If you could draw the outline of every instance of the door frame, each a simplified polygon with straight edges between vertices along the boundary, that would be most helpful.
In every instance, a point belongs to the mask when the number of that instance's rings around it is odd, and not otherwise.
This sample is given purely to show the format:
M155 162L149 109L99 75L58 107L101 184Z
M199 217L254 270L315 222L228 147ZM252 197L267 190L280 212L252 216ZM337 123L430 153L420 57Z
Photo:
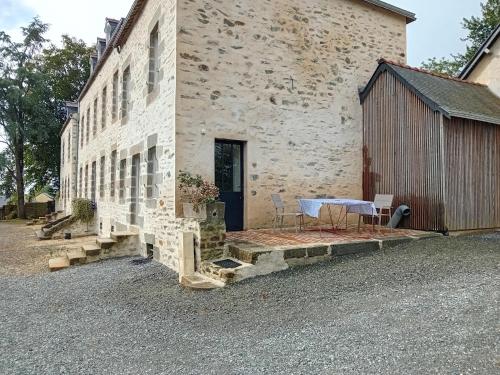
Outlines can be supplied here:
M214 157L214 169L213 176L215 181L216 166L215 165L215 147L216 143L229 144L239 144L241 147L240 153L241 163L240 162L241 170L241 177L240 185L241 183L242 202L243 230L247 230L247 201L246 197L247 193L246 189L247 187L246 180L246 173L247 145L247 141L239 139L223 138L215 138L213 144L214 149L213 153Z

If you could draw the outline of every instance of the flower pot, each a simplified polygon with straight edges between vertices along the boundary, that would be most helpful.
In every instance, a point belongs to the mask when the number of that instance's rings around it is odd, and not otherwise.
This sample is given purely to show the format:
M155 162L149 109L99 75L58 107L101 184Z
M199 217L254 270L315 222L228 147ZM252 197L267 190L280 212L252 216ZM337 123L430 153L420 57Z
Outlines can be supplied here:
M199 205L197 210L194 209L194 205L191 203L183 203L183 216L186 218L190 218L204 220L207 218L207 212L206 205Z
M205 204L198 206L198 211L194 210L194 207L192 203L183 203L183 214L185 218L191 218L200 220L204 221L217 222L224 222L225 214L225 202L215 202L213 203Z

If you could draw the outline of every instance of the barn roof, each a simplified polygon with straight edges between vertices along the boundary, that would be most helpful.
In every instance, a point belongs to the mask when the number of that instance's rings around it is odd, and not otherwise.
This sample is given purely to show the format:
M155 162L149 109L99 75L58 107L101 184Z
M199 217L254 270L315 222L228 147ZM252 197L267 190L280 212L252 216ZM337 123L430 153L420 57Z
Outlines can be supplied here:
M361 102L363 103L380 74L387 71L393 75L398 79L409 89L413 92L435 111L439 111L448 118L455 117L491 123L500 125L500 98L495 95L487 86L432 73L419 69L384 60L380 60L378 69L366 87L360 94Z

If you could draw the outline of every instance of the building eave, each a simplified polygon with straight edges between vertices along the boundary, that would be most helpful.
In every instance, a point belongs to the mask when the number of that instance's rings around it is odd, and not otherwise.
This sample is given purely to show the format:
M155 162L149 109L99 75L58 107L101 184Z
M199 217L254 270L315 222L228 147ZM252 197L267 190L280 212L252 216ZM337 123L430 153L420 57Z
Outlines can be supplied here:
M484 56L487 52L498 39L500 35L500 24L499 24L481 46L478 50L474 56L467 64L459 75L459 78L465 80L469 77L472 72L480 62Z
M384 1L376 0L363 0L364 2L369 3L377 7L379 7L389 11L405 17L408 24L413 22L416 21L416 14L390 4Z

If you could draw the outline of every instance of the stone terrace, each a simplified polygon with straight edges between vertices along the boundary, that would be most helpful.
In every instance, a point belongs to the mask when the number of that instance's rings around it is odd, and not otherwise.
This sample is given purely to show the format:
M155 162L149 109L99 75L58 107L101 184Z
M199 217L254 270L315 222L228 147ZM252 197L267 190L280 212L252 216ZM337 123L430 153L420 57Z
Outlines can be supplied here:
M321 232L318 230L308 230L296 233L290 230L279 231L267 230L252 230L240 232L231 232L227 233L227 242L244 242L267 247L280 247L319 245L327 245L376 240L416 239L424 237L433 236L437 234L413 230L401 229L391 230L387 228L377 228L374 230L365 228L358 232L357 228L350 228L346 230L326 231Z
M214 259L202 262L201 273L208 277L228 283L239 281L248 278L280 271L296 266L306 265L328 260L333 257L384 250L410 242L426 238L440 237L440 234L401 229L393 230L377 226L375 230L364 228L359 232L356 228L349 228L345 230L325 231L308 230L297 233L293 231L254 230L226 233L226 259L237 261L240 265L230 269L225 269Z

